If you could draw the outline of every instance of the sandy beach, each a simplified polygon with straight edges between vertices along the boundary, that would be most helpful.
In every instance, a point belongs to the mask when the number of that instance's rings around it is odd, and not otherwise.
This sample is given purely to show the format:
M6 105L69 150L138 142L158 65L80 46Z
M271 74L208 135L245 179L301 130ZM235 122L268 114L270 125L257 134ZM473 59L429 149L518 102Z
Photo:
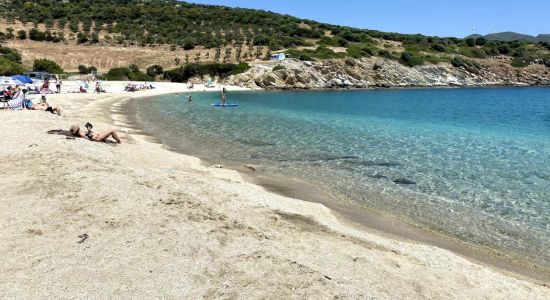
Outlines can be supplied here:
M0 164L2 184L0 190L0 293L1 299L68 298L271 298L426 299L548 299L550 295L549 283L527 278L477 263L452 252L433 246L397 240L343 222L329 209L322 205L277 195L247 181L236 171L203 164L198 158L170 151L128 128L123 114L127 101L169 93L188 93L184 84L154 83L156 89L130 93L122 92L125 82L105 82L104 87L110 94L64 94L48 95L48 101L64 107L63 117L40 111L22 111L0 110ZM89 120L97 133L114 127L121 131L122 144L92 142L82 139L67 139L66 132L72 124L84 125ZM72 91L76 84L67 82L63 89ZM203 86L195 85L195 92L206 90ZM228 90L240 89L227 85Z

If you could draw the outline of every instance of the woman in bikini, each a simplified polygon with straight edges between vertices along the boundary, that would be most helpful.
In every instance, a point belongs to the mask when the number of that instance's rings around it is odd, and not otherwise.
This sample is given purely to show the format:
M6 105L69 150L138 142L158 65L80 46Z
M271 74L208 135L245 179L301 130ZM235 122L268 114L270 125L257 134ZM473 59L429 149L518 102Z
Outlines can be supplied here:
M89 128L86 132L81 131L78 125L75 124L70 127L70 131L73 136L87 139L91 141L96 141L101 142L105 141L110 137L111 137L116 140L117 143L121 143L121 141L119 137L117 132L115 130L111 130L103 132L98 134L94 134L91 130L91 124Z

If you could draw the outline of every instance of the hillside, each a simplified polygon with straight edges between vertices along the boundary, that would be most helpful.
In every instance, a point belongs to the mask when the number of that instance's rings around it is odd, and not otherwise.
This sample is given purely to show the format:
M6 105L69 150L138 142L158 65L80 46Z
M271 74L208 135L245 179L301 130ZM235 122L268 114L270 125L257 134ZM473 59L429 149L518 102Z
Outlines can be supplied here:
M332 25L259 10L193 4L171 0L60 1L50 0L33 2L18 0L0 1L0 42L21 54L20 59L11 61L32 70L34 59L45 58L55 61L66 72L77 72L80 65L96 67L100 72L136 65L143 70L156 64L166 70L179 68L189 64L219 64L258 63L267 59L270 53L283 51L293 58L305 61L320 61L330 59L358 59L376 57L397 62L408 67L425 65L450 64L458 58L465 60L496 60L500 63L517 67L524 67L534 64L550 64L550 44L546 42L537 43L510 41L493 41L483 37L462 39L450 37L446 38L394 33ZM0 58L0 65L9 63L3 54Z
M546 43L550 43L550 34L540 34L536 36L527 35L514 32L502 32L489 34L483 36L487 41L498 41L511 42L518 41L522 42L539 43L539 42ZM473 38L478 39L476 38L482 37L482 35L477 34L473 34L465 38Z

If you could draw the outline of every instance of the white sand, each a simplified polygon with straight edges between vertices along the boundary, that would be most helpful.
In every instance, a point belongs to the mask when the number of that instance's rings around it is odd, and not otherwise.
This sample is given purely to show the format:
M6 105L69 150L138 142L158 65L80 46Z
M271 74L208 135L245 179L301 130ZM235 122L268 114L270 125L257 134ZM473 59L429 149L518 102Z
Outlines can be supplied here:
M118 145L66 139L65 135L47 134L47 130L66 129L73 123L93 122L98 132L115 124L123 125L124 120L117 116L122 100L168 92L186 91L182 84L157 84L157 90L129 93L52 95L47 99L66 108L64 118L38 111L0 111L0 166L1 172L0 201L0 299L83 298L264 298L443 299L549 299L550 293L548 287L473 263L453 253L435 247L397 241L344 225L324 206L271 194L260 187L248 183L235 171L202 166L198 159L168 151L136 134L123 134L123 145ZM109 83L104 86L112 91L122 87L122 83ZM85 232L89 239L77 243Z

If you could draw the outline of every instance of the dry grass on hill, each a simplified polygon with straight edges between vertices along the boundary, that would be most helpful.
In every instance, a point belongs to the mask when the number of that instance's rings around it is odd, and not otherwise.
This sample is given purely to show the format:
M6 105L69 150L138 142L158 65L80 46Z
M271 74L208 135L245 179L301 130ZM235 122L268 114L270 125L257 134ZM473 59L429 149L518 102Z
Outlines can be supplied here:
M107 71L112 68L119 67L126 67L134 63L144 69L149 66L156 64L168 69L177 67L176 58L180 61L179 66L188 62L212 63L216 61L216 49L205 49L201 47L186 51L179 47L172 51L170 45L139 46L125 45L114 43L105 43L103 39L108 33L101 31L99 35L101 43L92 45L77 45L75 34L65 29L66 42L56 43L14 39L6 42L6 46L17 50L22 54L24 67L31 68L34 60L38 58L45 58L53 60L61 66L66 72L74 72L78 70L78 65L94 66L100 71ZM241 61L251 62L265 57L268 52L267 47L250 46L245 44L241 46ZM237 63L237 46L221 47L220 58L217 62ZM35 26L31 23L23 24L17 21L9 23L5 20L0 20L0 31L7 32L6 28L13 28L15 33L19 30L30 30ZM47 30L44 24L38 24L37 28L42 31ZM228 59L224 61L227 49L231 50ZM52 31L61 31L55 27Z

